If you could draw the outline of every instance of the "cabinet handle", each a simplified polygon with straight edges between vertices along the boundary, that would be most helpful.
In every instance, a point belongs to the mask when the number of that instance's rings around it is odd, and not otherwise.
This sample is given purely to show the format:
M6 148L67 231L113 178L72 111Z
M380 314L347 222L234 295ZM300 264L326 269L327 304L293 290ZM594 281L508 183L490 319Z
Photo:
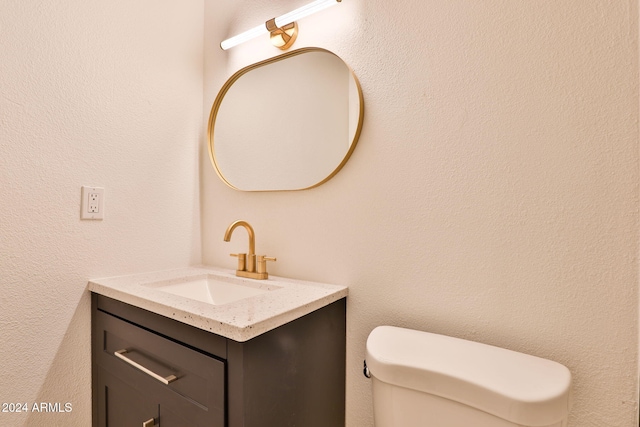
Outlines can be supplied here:
M149 420L142 423L142 427L153 427L157 424L155 424L155 419L153 418Z
M129 351L123 348L122 350L114 351L114 355L132 366L147 374L166 385L176 380L178 378L174 375L170 375L166 377L163 377L157 374L145 367L123 355ZM148 420L145 424L149 422ZM150 425L153 426L153 424Z

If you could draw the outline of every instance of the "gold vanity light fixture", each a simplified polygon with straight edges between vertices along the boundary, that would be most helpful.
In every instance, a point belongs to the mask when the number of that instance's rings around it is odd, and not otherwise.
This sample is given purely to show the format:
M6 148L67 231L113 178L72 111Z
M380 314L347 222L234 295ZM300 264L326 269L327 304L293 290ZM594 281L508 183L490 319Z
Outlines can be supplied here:
M270 33L271 42L277 47L283 50L288 49L295 41L298 31L296 21L312 14L341 2L343 0L316 0L308 4L278 17L269 20L263 25L258 26L221 42L220 46L224 51L266 33Z

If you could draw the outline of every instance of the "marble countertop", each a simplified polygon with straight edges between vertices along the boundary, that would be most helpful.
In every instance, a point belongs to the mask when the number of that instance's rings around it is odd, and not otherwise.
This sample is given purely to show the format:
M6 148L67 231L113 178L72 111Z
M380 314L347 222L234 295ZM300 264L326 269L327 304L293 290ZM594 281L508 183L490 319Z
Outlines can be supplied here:
M213 267L199 266L185 268L90 280L87 287L89 291L141 308L236 341L243 342L269 331L347 296L349 288L342 286L304 281L272 276L265 280L237 279L234 271ZM254 286L276 286L280 288L265 293L222 305L214 305L188 298L170 294L153 287L153 283L181 280L211 274L223 279L248 280Z

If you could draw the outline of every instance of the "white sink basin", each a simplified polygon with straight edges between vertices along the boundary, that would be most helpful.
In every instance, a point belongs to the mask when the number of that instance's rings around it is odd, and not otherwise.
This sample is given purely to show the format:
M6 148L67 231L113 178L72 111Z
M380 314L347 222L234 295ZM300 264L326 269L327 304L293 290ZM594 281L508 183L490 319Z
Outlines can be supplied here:
M262 281L257 281L232 277L221 277L209 274L162 282L156 282L143 285L164 292L214 305L222 305L269 292L281 288Z

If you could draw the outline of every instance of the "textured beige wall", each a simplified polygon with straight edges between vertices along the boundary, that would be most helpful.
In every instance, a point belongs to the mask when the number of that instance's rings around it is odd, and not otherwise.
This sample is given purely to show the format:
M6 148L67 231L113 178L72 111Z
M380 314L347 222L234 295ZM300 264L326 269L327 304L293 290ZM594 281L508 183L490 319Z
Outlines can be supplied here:
M399 325L476 340L556 360L568 366L576 378L570 427L637 426L638 272L638 90L637 1L608 0L468 1L456 0L346 0L339 6L300 22L301 34L296 47L317 46L332 50L353 67L362 84L367 109L361 139L349 163L333 180L313 190L289 193L242 193L226 188L210 167L204 142L201 147L203 256L206 263L233 268L235 263L228 253L244 249L247 241L239 236L230 243L222 242L224 228L238 218L249 220L256 230L258 252L279 257L271 268L273 274L349 285L348 332L347 422L349 427L372 426L369 382L361 374L365 339L376 324ZM212 0L205 2L205 116L224 80L240 67L279 53L262 41L253 41L224 53L215 46L223 38L305 3L301 0Z
M197 146L202 137L202 1L159 0L114 1L72 0L46 1L2 0L0 10L0 402L50 403L72 403L71 414L17 414L0 412L1 427L28 426L88 427L91 423L89 299L84 289L89 278L189 265L200 262L199 204ZM105 186L105 221L79 221L81 185Z

